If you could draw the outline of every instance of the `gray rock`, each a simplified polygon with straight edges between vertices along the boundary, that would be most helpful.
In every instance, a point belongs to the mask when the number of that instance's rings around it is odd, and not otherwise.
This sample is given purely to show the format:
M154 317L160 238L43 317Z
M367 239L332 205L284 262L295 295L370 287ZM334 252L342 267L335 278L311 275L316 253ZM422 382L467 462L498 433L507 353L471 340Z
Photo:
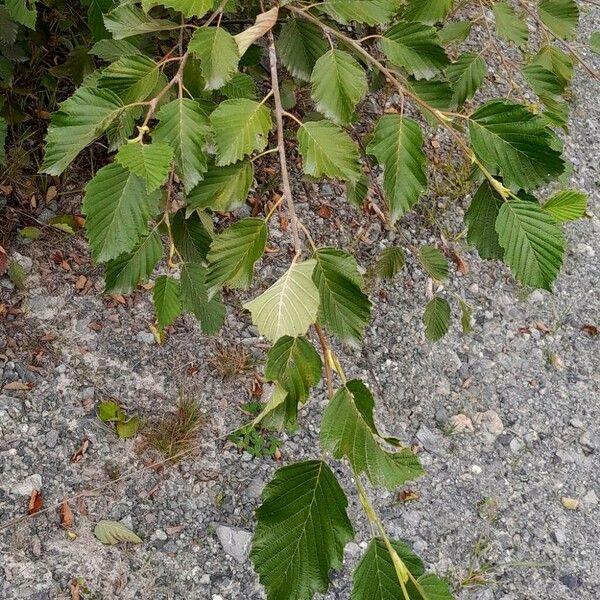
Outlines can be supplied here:
M141 342L146 344L151 345L155 344L156 342L154 335L150 332L144 331L142 331L137 334L137 340Z
M488 411L476 413L472 421L476 429L480 429L495 436L499 436L504 430L504 426L502 420L496 412L492 410L488 410Z
M242 563L246 562L249 554L252 537L251 533L242 529L234 528L223 525L216 526L216 533L223 549L226 553L234 558L237 562Z
M58 441L59 436L59 432L55 430L52 430L46 434L45 443L48 448L54 448L56 445Z
M442 455L446 454L446 445L444 440L440 435L436 434L424 425L418 429L416 436L419 441L425 449L431 452Z
M10 493L21 496L25 496L30 497L33 491L42 489L42 476L39 474L33 474L9 488Z

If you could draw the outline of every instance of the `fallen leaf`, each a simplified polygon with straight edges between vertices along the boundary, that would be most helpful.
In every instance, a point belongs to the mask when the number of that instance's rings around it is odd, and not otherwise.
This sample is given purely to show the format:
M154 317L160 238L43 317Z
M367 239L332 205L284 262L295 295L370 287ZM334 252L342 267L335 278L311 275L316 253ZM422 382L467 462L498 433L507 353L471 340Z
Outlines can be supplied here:
M328 219L332 216L332 211L330 207L324 204L321 204L319 208L317 209L317 213L321 218Z
M276 462L281 462L282 458L282 454L279 448L275 448L274 454L274 458Z
M589 335L594 337L598 335L598 329L595 325L591 324L586 324L581 327L581 331L588 334Z
M46 196L46 202L49 203L56 198L58 194L56 186L50 186L47 191Z
M30 515L37 513L41 509L43 505L43 500L41 492L38 490L33 490L29 501L27 514Z
M98 332L102 330L104 326L102 322L95 320L93 321L92 321L88 324L88 328L96 332Z
M119 522L108 520L99 521L94 530L94 534L97 539L104 544L109 545L114 545L123 542L129 542L135 544L143 543L143 541L139 536Z
M180 532L185 529L185 525L181 524L182 525L178 525L165 528L165 532L169 535L173 535Z
M75 282L75 288L78 290L83 290L85 287L87 282L87 278L83 275L80 275Z
M551 330L545 323L538 321L536 322L535 323L535 327L541 332L546 334L551 332Z
M79 447L72 455L70 461L76 463L82 460L88 449L90 444L89 440L87 438L83 438Z
M263 37L268 31L272 29L277 22L278 12L278 8L276 7L270 10L258 15L256 19L255 24L234 36L234 38L238 46L240 56L242 56L251 45L257 40Z
M398 500L401 502L406 502L415 501L419 499L419 496L415 491L411 490L403 490L398 493Z
M87 505L84 498L82 497L78 497L76 501L77 509L80 515L87 515L88 513Z
M567 497L561 497L561 502L564 508L570 510L575 510L578 508L579 504L579 500L573 498Z
M454 432L474 431L474 427L470 418L463 413L452 416L450 419L450 423Z
M72 527L74 523L74 519L73 514L65 497L60 506L60 518L61 526L68 529Z
M7 384L2 388L6 390L19 391L28 391L33 388L33 384L29 382L15 381Z
M70 584L70 588L71 600L81 600L80 589L80 585L78 580L74 579Z

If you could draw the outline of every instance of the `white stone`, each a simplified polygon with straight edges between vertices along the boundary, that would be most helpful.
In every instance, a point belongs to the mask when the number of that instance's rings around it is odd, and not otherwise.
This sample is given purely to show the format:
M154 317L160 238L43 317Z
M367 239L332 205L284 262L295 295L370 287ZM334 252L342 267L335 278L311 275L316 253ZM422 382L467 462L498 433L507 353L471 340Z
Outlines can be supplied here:
M234 558L238 563L244 563L248 556L252 538L252 534L244 530L221 525L216 527L216 534L225 552Z
M10 492L16 495L31 497L32 492L36 490L40 491L42 488L42 476L39 474L32 474L11 488Z

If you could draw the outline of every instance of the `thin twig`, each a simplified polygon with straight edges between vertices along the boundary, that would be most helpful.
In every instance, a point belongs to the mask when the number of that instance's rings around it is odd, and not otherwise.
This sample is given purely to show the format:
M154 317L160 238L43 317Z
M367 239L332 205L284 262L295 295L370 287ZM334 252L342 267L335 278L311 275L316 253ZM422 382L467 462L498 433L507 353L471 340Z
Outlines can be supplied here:
M324 360L325 374L327 389L327 394L330 400L333 396L334 392L333 387L333 375L331 363L331 352L329 344L323 331L319 323L315 323L314 327L320 343Z

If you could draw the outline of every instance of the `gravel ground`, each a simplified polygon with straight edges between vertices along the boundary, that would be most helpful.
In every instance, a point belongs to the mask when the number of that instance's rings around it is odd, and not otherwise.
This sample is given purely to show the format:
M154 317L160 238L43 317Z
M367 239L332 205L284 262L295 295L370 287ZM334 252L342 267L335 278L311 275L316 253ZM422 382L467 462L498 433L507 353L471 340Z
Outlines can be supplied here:
M179 320L163 346L156 346L150 333L151 307L147 294L137 293L123 305L101 296L101 272L90 264L83 239L58 237L36 242L17 242L13 250L28 272L27 292L17 292L2 278L0 301L23 310L5 317L0 335L2 388L15 380L34 384L30 391L3 390L0 400L0 524L25 514L31 489L41 489L46 507L79 493L81 498L70 503L76 520L70 534L60 527L57 509L10 526L0 534L0 598L70 599L69 583L79 576L85 598L186 598L219 600L263 598L247 555L259 494L277 466L270 458L257 459L226 444L226 434L245 419L239 407L248 400L252 374L223 381L215 369L216 342L202 336L193 320ZM378 418L388 432L419 446L428 475L403 490L415 492L416 501L399 502L396 494L377 491L371 497L393 536L408 539L436 573L449 577L459 600L592 600L600 584L600 475L600 363L597 339L580 330L584 324L598 324L600 313L600 209L598 189L600 157L598 85L580 73L575 79L571 129L565 152L574 165L571 185L589 191L593 218L566 226L570 249L554 294L520 289L501 266L482 263L472 251L464 250L469 274L454 272L447 291L460 290L474 309L474 333L464 338L456 324L443 342L431 346L424 340L421 319L427 282L410 259L405 274L388 284L375 283L370 294L379 299L362 351L342 353L350 375L367 379L378 398ZM205 415L198 454L171 468L151 468L154 458L138 439L121 441L96 418L96 402L112 397L149 422L173 413L180 392L196 399ZM350 212L335 186L327 184L309 190L298 211L313 223L316 238L323 243L354 244L361 264L367 267L382 247L400 241L376 220ZM355 496L349 472L338 464L337 471L350 496L350 511L357 530L356 543L348 544L345 570L337 575L327 599L349 599L352 569L370 536ZM303 429L283 442L282 462L316 456L318 420L325 401L322 385L303 417ZM261 361L265 353L238 298L232 298L222 344L238 345ZM105 518L123 521L145 540L140 546L103 547L92 535L95 522ZM260 266L259 287L266 287L281 271L285 252L267 257ZM426 209L403 222L405 234L415 242L437 241L420 232ZM459 229L466 201L444 208L451 229ZM582 19L582 40L599 27L599 9ZM80 462L70 459L86 437L90 445ZM334 209L329 219L315 216L321 201ZM576 511L563 507L564 496L580 501ZM286 235L273 225L272 240L276 244ZM80 275L90 282L82 290ZM599 68L598 57L587 56Z

